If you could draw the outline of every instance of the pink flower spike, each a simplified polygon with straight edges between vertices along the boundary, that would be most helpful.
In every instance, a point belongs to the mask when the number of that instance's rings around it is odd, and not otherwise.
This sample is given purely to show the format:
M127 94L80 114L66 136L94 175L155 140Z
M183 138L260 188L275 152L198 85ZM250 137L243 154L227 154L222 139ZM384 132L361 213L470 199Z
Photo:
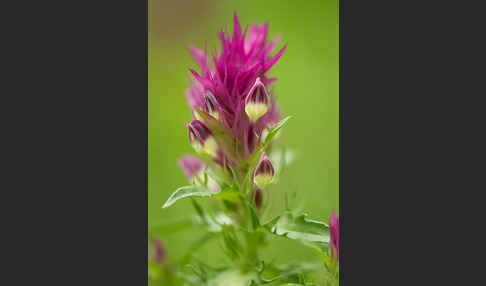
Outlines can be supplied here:
M196 63L200 68L200 72L190 68L190 73L194 79L192 85L186 93L187 98L195 119L199 119L196 109L204 110L219 121L223 128L227 128L236 142L242 142L247 143L253 134L259 136L264 128L281 120L273 95L271 84L275 83L276 77L269 78L266 73L270 70L281 57L285 50L285 46L272 56L272 51L278 44L279 36L272 40L267 39L270 26L266 23L259 25L251 24L243 27L235 12L233 18L233 29L222 29L217 34L221 43L221 48L219 52L215 49L208 57L207 48L203 50L189 45L189 50ZM243 155L243 159L255 151L250 143ZM235 155L225 153L223 157L230 157ZM224 152L231 149L223 148ZM253 131L248 130L253 127Z

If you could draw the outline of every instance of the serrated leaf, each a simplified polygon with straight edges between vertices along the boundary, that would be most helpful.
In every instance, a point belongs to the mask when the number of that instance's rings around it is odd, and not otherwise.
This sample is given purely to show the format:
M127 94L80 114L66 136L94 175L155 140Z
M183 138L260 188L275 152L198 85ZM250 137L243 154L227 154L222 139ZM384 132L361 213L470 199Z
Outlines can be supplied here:
M287 211L284 214L265 225L271 232L277 235L286 237L291 239L307 241L308 242L318 242L324 244L328 244L330 239L329 228L326 223L314 220L307 219L305 213L295 217L291 212Z
M303 285L310 286L310 284L300 284L305 283L304 276L309 273L318 271L322 268L321 264L308 263L300 261L299 262L279 265L272 263L265 265L263 261L260 261L257 265L256 269L257 274L260 279L264 284L275 285ZM264 272L273 276L272 278L264 278Z
M208 197L214 195L214 192L211 191L203 187L194 185L189 185L191 186L185 186L177 189L169 198L165 203L162 208L166 208L170 206L179 200L188 197Z

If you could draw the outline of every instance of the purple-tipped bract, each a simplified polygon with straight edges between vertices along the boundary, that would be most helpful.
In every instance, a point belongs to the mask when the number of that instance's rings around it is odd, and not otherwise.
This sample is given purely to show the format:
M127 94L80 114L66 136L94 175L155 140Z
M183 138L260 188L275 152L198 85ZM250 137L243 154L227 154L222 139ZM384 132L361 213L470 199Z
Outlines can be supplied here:
M199 141L200 145L203 146L207 138L211 136L212 134L210 130L202 121L194 119L187 125L188 131L188 136L191 144L193 144L196 140Z
M193 85L186 93L187 98L194 115L198 114L196 108L204 111L218 120L231 131L238 144L247 144L245 156L252 152L254 147L253 137L260 136L264 128L281 120L279 110L273 97L268 98L271 93L270 85L277 79L267 77L266 73L278 60L285 50L285 46L272 56L272 52L279 40L267 41L268 29L268 24L258 25L251 25L243 31L235 12L233 35L220 31L219 36L222 46L221 53L213 52L212 61L208 58L207 51L202 51L192 46L188 48L201 69L200 73L192 69L189 69L194 77ZM251 120L245 112L245 100L254 84L257 83L258 92L264 90L267 97L260 99L268 105L268 110L257 120ZM226 158L219 158L217 160L223 162Z

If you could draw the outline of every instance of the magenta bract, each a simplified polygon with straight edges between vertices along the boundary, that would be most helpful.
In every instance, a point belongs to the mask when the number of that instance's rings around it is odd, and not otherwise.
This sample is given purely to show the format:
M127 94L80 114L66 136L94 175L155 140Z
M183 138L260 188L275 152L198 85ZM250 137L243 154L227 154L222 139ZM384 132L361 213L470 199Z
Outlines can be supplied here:
M208 58L207 51L202 51L192 46L189 47L190 52L201 69L200 73L192 69L189 69L194 77L193 86L185 93L194 115L196 107L203 110L219 120L232 131L233 135L237 141L249 144L246 148L247 152L252 152L254 143L250 137L260 136L265 127L280 120L280 113L273 97L268 98L271 92L269 88L276 78L269 78L266 74L269 70L279 59L285 50L286 45L273 56L271 54L279 40L267 41L268 24L258 25L251 25L243 31L235 12L233 35L220 31L219 36L222 46L220 54L214 51L212 55L212 61ZM268 106L266 113L255 122L251 122L245 112L245 99L249 96L250 89L255 86L255 92L256 100L265 102Z

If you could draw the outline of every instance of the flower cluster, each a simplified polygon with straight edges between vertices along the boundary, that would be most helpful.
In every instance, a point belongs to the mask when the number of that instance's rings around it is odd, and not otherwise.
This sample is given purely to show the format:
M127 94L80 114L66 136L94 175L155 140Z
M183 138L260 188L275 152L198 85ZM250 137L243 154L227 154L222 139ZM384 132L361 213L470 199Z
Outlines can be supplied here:
M189 50L201 69L201 74L191 68L190 70L194 77L193 84L186 94L190 107L195 118L187 124L189 141L197 153L209 157L221 166L228 165L237 171L245 172L240 163L253 154L257 146L262 143L269 131L281 118L279 109L272 94L271 85L276 79L267 77L266 73L278 60L285 50L286 45L272 57L271 53L280 39L278 37L271 42L267 42L268 24L258 25L252 25L243 32L236 14L234 14L234 29L232 37L221 30L219 34L222 45L221 53L214 52L213 57L214 68L211 68L207 53L191 46ZM273 174L273 167L264 153L260 163L262 169L255 171L255 182L261 189L270 182ZM183 166L186 175L193 174L189 171L191 163ZM218 132L228 136L214 136ZM207 115L204 119L201 113Z

